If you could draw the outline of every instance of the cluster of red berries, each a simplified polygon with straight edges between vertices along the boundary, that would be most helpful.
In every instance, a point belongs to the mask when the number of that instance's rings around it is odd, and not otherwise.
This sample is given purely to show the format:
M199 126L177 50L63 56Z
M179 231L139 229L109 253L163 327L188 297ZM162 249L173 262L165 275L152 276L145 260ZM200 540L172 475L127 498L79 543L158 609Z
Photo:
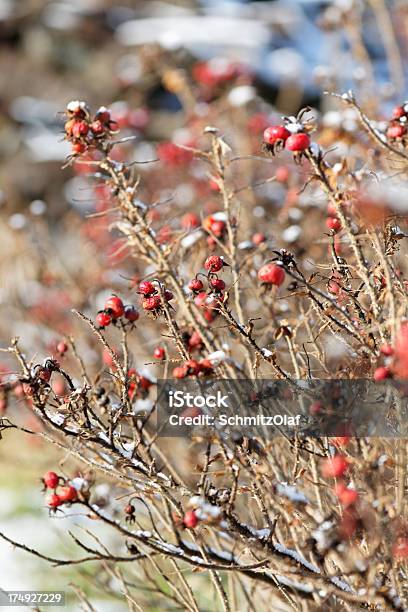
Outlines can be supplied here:
M264 132L263 135L264 146L267 151L273 154L283 148L294 153L298 157L302 155L310 147L311 143L310 137L304 130L302 125L289 122L284 125L275 125L267 127Z
M79 155L83 153L91 146L97 146L101 140L111 135L117 125L111 118L111 111L105 107L101 107L96 113L92 119L89 108L85 102L79 101L71 101L66 108L66 114L68 118L64 126L65 134L65 138L72 143L72 155Z
M264 264L259 270L258 273L258 278L264 285L269 286L273 285L279 287L284 282L285 278L285 273L284 268L280 265L272 262Z
M217 240L221 241L225 238L227 230L227 226L225 221L217 217L221 215L214 214L206 217L203 221L202 225L205 231L209 234L207 238L207 244L211 249L215 248L217 244Z
M217 311L224 301L224 291L226 286L225 281L219 278L217 274L223 267L229 265L219 255L211 255L205 260L204 265L207 275L202 274L197 274L194 278L189 281L188 286L189 290L195 295L194 302L198 307L203 308L204 316L208 322L212 322L217 314ZM203 275L208 287L208 294L203 281L198 277Z
M321 470L323 477L328 478L330 477L335 478L341 478L348 472L350 465L348 460L342 454L337 454L328 458L322 463ZM355 504L359 498L358 492L354 489L350 488L345 484L344 480L340 480L334 488L334 492L338 498L343 507L347 508Z
M128 388L128 395L131 400L140 397L142 400L146 397L152 385L154 384L152 380L141 374L134 368L130 368L127 373L128 381L129 379Z
M388 343L383 344L380 348L380 352L383 360L383 365L377 367L374 373L374 381L382 381L394 377L404 379L408 377L408 322L403 322L400 328L398 336L394 346Z
M174 368L173 373L174 378L179 379L183 379L189 376L194 377L201 375L204 376L211 374L213 371L213 365L209 359L202 359L200 362L194 359L190 359L181 365Z
M388 139L392 141L402 141L405 137L407 133L408 123L408 102L404 102L404 104L400 106L397 106L393 109L392 118L389 123L386 134Z
M45 489L54 490L47 498L46 503L50 510L55 511L61 506L65 504L70 504L77 501L78 495L76 488L70 484L66 479L52 471L49 471L43 476L42 481Z
M360 521L360 516L357 503L359 500L359 494L357 490L347 485L344 478L349 470L350 464L346 457L338 453L324 460L321 466L321 473L324 478L334 478L339 479L333 487L333 491L342 507L342 515L339 523L338 530L339 537L346 539L351 538L357 528ZM340 437L337 446L345 445Z
M139 317L139 313L134 305L124 305L122 299L115 295L111 295L106 301L103 310L99 311L96 317L96 321L100 328L104 328L110 325L111 323L116 324L117 321L123 317L126 322L133 323L137 321Z
M209 274L208 280L209 288L211 292L221 294L224 290L226 285L224 281L215 274ZM204 288L204 283L198 278L197 274L188 284L188 288L195 293L201 293Z
M142 297L141 302L142 308L146 311L151 313L155 316L160 315L163 309L163 300L167 303L171 301L174 297L172 292L170 290L166 289L157 281L153 282L149 281L142 281L138 287L138 292Z

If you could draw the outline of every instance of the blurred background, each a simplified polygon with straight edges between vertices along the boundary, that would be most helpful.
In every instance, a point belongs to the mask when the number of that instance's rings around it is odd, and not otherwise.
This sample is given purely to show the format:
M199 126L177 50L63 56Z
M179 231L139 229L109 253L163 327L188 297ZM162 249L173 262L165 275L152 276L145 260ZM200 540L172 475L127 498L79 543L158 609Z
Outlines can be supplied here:
M254 140L242 143L241 153L257 153L259 135L270 117L296 113L302 106L310 105L334 126L340 120L333 100L322 92L356 89L367 109L386 119L393 104L404 99L407 67L401 59L407 55L408 6L405 0L335 0L331 1L299 0L254 1L214 0L181 1L93 0L0 0L0 343L5 348L13 336L20 335L28 352L44 359L60 336L79 331L69 311L72 306L84 309L100 304L108 286L121 288L128 274L119 245L108 235L108 224L86 216L110 208L109 195L87 182L89 168L76 164L60 170L71 149L63 139L64 111L68 100L86 100L95 109L103 104L111 108L124 136L132 136L123 155L136 161L157 160L157 143L170 140L189 144L188 126L192 112L210 125L214 107L221 117L232 110L233 121L244 121L241 108L247 109ZM0 519L4 533L58 556L70 555L61 538L67 527L66 521L49 521L37 477L57 460L49 449L45 455L38 444L20 437L18 449L10 435L0 443ZM97 610L121 611L128 607L98 595L97 568L47 570L47 565L0 542L0 588L65 589L73 581L87 592ZM175 219L197 199L211 200L211 194L198 173L192 183L179 168L172 184L166 185L153 162L137 168L155 187L146 187L143 195L151 201L167 199L170 191L179 203ZM94 347L81 338L78 345L88 364L96 364L99 358ZM342 116L344 130L355 128L355 116ZM92 593L85 574L94 574L95 589ZM68 609L78 609L73 590ZM10 374L11 365L7 361L1 366ZM32 415L23 416L34 426ZM153 349L148 336L145 345Z

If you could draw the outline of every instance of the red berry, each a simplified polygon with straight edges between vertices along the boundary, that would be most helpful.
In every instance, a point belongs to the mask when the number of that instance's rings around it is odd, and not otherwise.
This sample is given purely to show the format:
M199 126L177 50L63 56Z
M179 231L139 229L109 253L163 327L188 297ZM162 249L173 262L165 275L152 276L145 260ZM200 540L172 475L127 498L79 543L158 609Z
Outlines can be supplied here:
M166 289L164 292L164 298L166 302L168 302L174 299L174 295L173 294L171 291Z
M255 233L252 238L252 242L257 246L258 246L264 242L265 242L265 235L262 233Z
M111 322L111 316L103 311L102 311L98 313L96 317L96 321L99 326L103 328L108 326Z
M324 478L331 477L338 477L343 476L346 471L348 470L349 464L347 460L344 456L340 455L335 455L326 459L323 463L321 467L321 472Z
M210 323L214 320L215 316L211 311L206 309L203 314L204 317L208 323Z
M75 501L77 498L77 490L71 485L67 485L60 488L58 495L62 503Z
M393 347L389 344L384 344L380 347L380 351L383 355L388 357L393 355L394 351Z
M275 144L280 141L286 141L291 135L289 131L283 126L279 125L271 126L266 128L263 135L263 139L265 143L271 145Z
M205 269L214 272L221 270L224 265L224 261L221 257L216 255L213 255L208 257L205 261L204 265Z
M82 154L86 149L86 145L82 143L73 143L72 146L72 153L75 154Z
M201 280L196 278L194 278L189 282L188 287L191 291L201 291L203 288L203 284Z
M122 300L117 296L113 295L106 300L105 304L104 309L108 311L111 311L113 318L117 319L124 315L124 306Z
M79 138L83 136L86 136L89 130L89 125L84 121L76 121L73 126L72 129L72 134L74 138Z
M387 137L391 139L395 139L400 138L405 134L406 130L406 129L403 125L399 124L394 124L389 127L387 131Z
M407 114L405 112L403 106L396 106L393 110L392 114L394 119L399 119Z
M276 169L275 173L275 177L278 182L284 183L288 181L290 175L289 168L286 166L280 166Z
M165 349L162 347L156 347L156 349L154 351L154 358L158 360L163 360L165 357Z
M137 321L139 317L139 313L135 306L131 305L127 305L124 309L124 315L127 320L131 322L133 322Z
M226 227L226 223L225 222L220 220L215 220L211 225L211 230L216 237L221 237L224 232Z
M57 344L56 348L58 353L61 355L65 354L68 349L68 346L65 341L59 341Z
M57 487L59 481L59 477L55 472L51 471L49 471L43 476L43 480L44 484L47 488L54 489Z
M48 507L52 508L56 508L60 506L63 502L60 497L59 495L54 493L48 496L46 502Z
M182 217L181 224L183 228L183 229L188 230L194 229L200 226L200 220L196 214L194 213L187 213Z
M174 378L179 379L185 378L188 374L188 371L185 365L181 365L183 366L178 366L173 369L173 374Z
M285 276L285 272L282 266L273 263L269 263L262 266L258 272L258 277L261 282L273 285L280 286L284 282Z
M225 286L225 282L222 279L214 278L210 280L210 284L213 289L218 292L220 292L224 290L226 285Z
M335 488L335 493L339 500L342 506L347 507L351 506L357 501L359 496L358 492L354 489L349 488L344 485L344 483L339 483Z
M341 228L341 224L340 220L334 217L328 217L326 220L326 225L329 230L332 230L337 233Z
M124 508L124 513L128 515L133 515L135 511L135 507L131 504L129 502Z
M154 296L148 297L142 300L142 305L143 309L150 311L151 311L155 310L159 308L161 304L161 300L159 295L155 295Z
M192 510L186 512L183 518L183 522L186 528L192 529L196 527L199 521L197 516L194 510Z
M143 295L148 296L154 293L155 291L155 287L152 282L148 281L142 281L139 285L138 291Z
M381 381L387 379L391 377L391 369L385 366L381 366L376 369L373 377L376 382Z
M310 144L310 137L305 133L301 132L294 134L290 135L285 144L285 148L290 151L297 152L303 151L309 148Z
M202 344L202 339L198 331L193 331L190 338L188 342L189 348L193 349L194 348L200 347Z

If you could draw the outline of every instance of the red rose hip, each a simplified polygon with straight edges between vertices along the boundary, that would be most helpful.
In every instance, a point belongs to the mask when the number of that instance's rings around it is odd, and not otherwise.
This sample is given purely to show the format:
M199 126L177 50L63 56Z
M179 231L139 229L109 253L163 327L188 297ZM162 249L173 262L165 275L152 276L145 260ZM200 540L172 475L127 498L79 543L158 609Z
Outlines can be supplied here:
M97 324L102 328L106 327L110 324L112 320L110 315L107 313L103 311L102 311L97 314L96 319Z
M75 501L77 498L77 490L71 485L66 485L66 486L60 488L58 495L62 503L69 503Z
M124 315L124 306L122 300L117 296L113 295L106 300L105 304L104 309L111 311L113 318L117 319Z
M225 265L223 260L220 256L214 255L208 257L205 261L204 266L205 269L211 272L216 272L222 269L223 266Z
M194 510L192 510L186 512L183 519L183 522L186 528L192 529L196 527L199 521L197 516Z
M143 309L150 311L153 311L159 308L161 304L161 301L160 296L156 295L148 297L142 300L142 305Z
M51 471L48 471L43 477L43 482L46 487L50 489L55 489L57 486L59 482L59 477L55 472Z
M321 467L321 472L324 478L331 477L335 477L337 478L343 476L349 468L349 464L346 458L341 455L335 455L326 459L323 463Z
M60 506L63 502L60 497L59 495L54 493L47 497L47 498L46 502L48 507L54 509Z
M285 276L285 272L283 267L273 263L269 263L262 266L258 272L258 278L261 282L272 285L280 286L284 282Z
M139 318L139 313L135 306L131 305L127 305L124 309L124 315L127 320L131 322L136 322Z
M279 125L274 126L270 126L266 128L263 134L263 139L266 144L271 145L275 144L280 141L286 141L288 137L292 134L283 126Z
M152 282L148 281L142 281L139 285L138 291L143 295L148 296L154 293L155 291L155 287Z
M289 136L285 143L285 148L290 151L295 152L299 152L304 151L309 148L311 142L309 137L306 133L302 133L293 134Z
M154 351L154 358L158 360L163 360L165 356L165 349L162 347L156 347L156 349Z

